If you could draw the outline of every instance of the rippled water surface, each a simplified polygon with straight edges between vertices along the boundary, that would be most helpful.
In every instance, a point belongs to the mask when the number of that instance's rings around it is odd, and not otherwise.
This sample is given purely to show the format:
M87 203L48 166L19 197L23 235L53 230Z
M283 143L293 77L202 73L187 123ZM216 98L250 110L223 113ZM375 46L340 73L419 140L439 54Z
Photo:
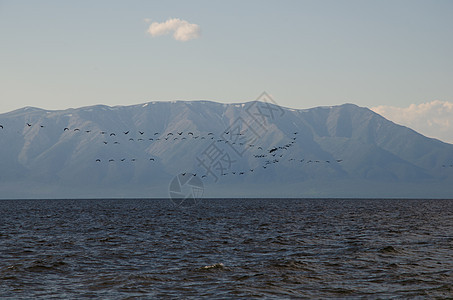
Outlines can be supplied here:
M311 297L326 298L453 297L453 200L287 200L283 199L253 200L206 200L194 207L183 209L176 207L168 200L0 200L0 298L87 298L96 297L109 299L138 298L278 298Z

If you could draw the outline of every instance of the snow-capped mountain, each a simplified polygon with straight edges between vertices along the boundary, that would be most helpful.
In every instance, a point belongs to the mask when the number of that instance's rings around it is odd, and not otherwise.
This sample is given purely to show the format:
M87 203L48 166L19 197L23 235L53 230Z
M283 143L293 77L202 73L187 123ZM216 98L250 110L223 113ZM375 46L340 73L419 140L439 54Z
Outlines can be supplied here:
M410 129L393 123L368 109L349 104L301 110L285 108L263 102L252 102L236 104L222 104L206 101L177 101L173 102L152 102L140 105L111 107L102 105L57 111L50 111L29 107L0 115L0 198L162 197L168 197L169 182L178 174L195 174L204 182L204 197L453 197L453 145L425 137Z

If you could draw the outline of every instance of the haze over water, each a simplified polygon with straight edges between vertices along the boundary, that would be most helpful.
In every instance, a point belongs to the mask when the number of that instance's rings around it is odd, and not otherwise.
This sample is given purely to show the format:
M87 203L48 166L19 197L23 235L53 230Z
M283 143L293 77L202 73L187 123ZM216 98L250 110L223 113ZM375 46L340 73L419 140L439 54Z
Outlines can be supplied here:
M132 297L156 298L160 297L183 298L273 298L314 297L326 298L451 297L453 293L453 200L364 200L320 199L316 200L296 199L224 199L213 200L205 199L196 206L182 209L168 200L0 200L0 297L5 298L85 298L98 297L112 299Z

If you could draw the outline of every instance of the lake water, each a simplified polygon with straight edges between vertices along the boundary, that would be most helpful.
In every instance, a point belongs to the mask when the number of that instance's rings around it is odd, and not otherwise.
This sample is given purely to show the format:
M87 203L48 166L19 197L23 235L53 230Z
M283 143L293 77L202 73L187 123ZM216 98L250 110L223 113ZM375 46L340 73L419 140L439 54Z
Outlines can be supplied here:
M96 297L108 299L161 298L313 298L412 298L453 297L453 200L425 200L257 199L228 199L204 200L196 206L185 208L177 207L169 200L8 200L0 201L0 298L89 298Z

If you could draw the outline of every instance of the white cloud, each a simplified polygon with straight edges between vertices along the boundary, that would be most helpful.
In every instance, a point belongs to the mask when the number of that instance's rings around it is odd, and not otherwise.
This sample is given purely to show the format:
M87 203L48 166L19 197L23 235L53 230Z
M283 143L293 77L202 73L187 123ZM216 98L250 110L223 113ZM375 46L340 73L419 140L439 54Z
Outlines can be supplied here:
M173 39L180 41L189 41L187 40L195 39L200 37L200 26L196 24L192 24L184 20L182 20L177 18L173 18L161 23L157 22L152 22L149 27L147 31L152 37L155 37L168 34L173 33Z
M412 104L408 107L402 108L390 106L379 106L371 108L375 112L396 123L409 127L426 136L436 138L449 143L453 143L453 103L445 101L436 100L427 103L417 104Z

